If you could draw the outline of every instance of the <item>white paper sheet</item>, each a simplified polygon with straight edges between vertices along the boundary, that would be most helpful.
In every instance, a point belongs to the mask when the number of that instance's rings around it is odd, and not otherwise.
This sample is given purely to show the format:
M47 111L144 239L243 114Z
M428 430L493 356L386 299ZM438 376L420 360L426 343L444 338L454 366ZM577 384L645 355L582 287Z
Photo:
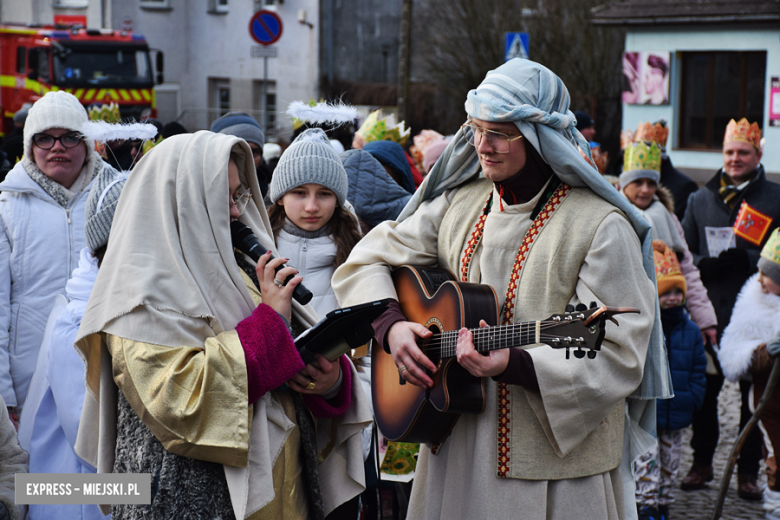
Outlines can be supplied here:
M707 245L710 257L716 257L722 252L728 249L736 248L736 237L732 227L705 227L705 232L707 241Z

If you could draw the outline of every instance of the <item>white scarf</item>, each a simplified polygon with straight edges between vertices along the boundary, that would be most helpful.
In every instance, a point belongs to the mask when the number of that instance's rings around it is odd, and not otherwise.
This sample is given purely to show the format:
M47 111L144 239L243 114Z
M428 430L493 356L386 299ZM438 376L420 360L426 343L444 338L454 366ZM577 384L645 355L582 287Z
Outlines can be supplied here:
M664 204L659 199L656 195L648 208L643 210L634 204L636 209L652 227L652 236L653 240L661 240L674 251L681 253L686 250L685 244L677 229L672 216ZM625 196L625 192L621 189L621 193Z
M116 437L116 424L111 424L111 408L116 409L116 391L105 346L95 353L90 336L104 332L127 339L174 347L200 344L224 331L233 330L255 307L235 260L230 232L228 166L231 151L242 156L238 165L240 182L251 189L253 197L239 220L251 227L266 248L275 252L271 229L253 166L251 151L245 141L233 136L202 131L195 134L185 134L166 139L139 162L126 184L117 206L107 252L83 318L76 345L85 361L87 390L75 449L78 455L102 472L112 472ZM250 460L246 468L225 466L228 485L237 517L252 514L273 498L272 469L275 458L290 432L279 426L287 422L281 405L267 393L256 402L249 444ZM293 302L294 314L304 325L311 326L317 321L310 307Z

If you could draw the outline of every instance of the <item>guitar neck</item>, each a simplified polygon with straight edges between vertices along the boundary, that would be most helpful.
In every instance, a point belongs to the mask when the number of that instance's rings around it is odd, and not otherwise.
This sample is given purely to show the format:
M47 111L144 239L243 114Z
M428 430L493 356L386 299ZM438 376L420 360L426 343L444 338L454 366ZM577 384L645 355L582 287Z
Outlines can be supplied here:
M519 347L543 342L541 339L542 321L531 321L522 323L471 329L475 350L481 353L515 347ZM438 343L440 341L442 358L456 357L456 348L459 331L449 331L432 336L429 341Z

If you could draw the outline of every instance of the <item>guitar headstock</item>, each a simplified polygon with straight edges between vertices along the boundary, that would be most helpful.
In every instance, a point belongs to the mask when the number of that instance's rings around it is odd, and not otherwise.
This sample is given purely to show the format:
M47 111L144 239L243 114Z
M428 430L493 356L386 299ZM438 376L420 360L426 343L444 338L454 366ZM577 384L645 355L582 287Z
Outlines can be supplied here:
M601 347L605 334L606 320L611 321L619 326L614 316L618 314L629 313L640 313L639 309L623 307L610 307L604 306L598 307L594 301L589 308L582 304L578 305L576 309L569 304L563 314L555 314L541 322L541 329L540 342L544 343L553 348L566 348L566 358L569 359L570 349L574 349L574 356L579 359L587 355L589 359L594 359Z

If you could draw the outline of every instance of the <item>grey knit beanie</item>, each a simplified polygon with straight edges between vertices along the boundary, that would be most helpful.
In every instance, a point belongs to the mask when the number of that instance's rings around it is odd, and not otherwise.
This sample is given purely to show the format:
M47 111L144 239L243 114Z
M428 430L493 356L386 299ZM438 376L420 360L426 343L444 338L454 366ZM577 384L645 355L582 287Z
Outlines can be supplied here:
M119 173L112 168L106 166L95 179L86 202L85 215L85 233L89 249L93 252L107 243L114 215L119 198L127 179L127 172Z
M306 184L317 184L325 186L335 193L340 207L344 206L348 190L348 177L340 160L324 131L318 128L311 128L300 134L286 151L282 155L274 172L269 189L270 202L275 203L291 189Z

